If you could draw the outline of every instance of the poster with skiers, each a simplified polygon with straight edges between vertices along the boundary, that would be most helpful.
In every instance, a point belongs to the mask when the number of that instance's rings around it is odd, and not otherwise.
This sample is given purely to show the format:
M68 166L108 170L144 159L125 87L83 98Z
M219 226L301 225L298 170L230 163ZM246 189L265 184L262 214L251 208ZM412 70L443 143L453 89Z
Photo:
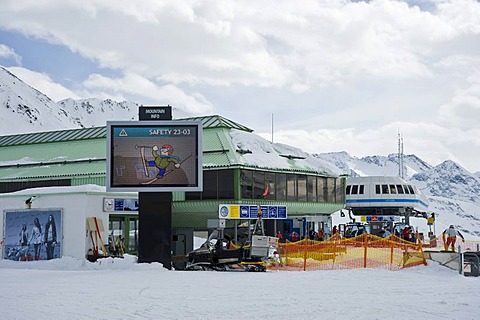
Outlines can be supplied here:
M29 209L25 210L4 210L5 222L5 227L3 253L4 259L19 261L30 261L47 260L61 258L62 252L62 209Z

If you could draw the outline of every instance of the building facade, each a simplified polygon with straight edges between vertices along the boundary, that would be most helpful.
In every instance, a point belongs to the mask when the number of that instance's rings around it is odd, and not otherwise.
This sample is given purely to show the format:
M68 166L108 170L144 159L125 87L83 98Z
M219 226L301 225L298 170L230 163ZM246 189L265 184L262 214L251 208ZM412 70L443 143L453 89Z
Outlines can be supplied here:
M288 218L281 221L271 221L265 225L270 232L281 231L287 238L293 230L304 236L310 228L331 228L330 214L345 207L345 178L331 166L294 147L272 143L254 134L252 129L218 115L183 119L201 121L203 125L203 192L173 192L172 225L176 239L191 239L195 231L208 231L208 220L217 219L220 204L277 205L287 206ZM61 187L91 185L105 186L106 168L106 127L89 128L13 135L0 137L0 193L5 194L24 189L43 187ZM129 235L137 231L136 211L110 209L103 207L109 215L109 230ZM180 253L191 250L191 241L178 241L174 250ZM128 243L136 237L126 237L125 247L135 253L135 244ZM120 199L106 196L103 201ZM231 227L236 223L228 220L226 225Z

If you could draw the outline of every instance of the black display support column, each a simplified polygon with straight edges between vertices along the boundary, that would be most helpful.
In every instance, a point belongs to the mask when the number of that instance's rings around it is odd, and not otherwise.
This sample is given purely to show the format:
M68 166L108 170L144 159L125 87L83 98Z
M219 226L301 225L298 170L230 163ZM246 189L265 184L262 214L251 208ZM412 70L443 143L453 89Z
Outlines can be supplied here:
M139 192L139 209L138 216L139 220L138 233L138 263L146 263L157 262L162 263L165 268L171 270L172 266L171 263L172 257L171 253L172 247L172 205L173 197L172 192ZM148 120L172 120L171 107L145 107L141 106L139 110L139 121ZM156 112L147 112L149 108Z
M171 261L172 239L171 231L172 219L172 192L139 192L139 223L138 262L143 263L158 262L162 263L165 268L171 270Z

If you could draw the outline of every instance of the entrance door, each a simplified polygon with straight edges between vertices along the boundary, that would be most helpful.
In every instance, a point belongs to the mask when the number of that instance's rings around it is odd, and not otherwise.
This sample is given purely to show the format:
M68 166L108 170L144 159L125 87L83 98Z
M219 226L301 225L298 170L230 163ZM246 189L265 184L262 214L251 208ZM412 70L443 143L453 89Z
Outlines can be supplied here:
M127 253L135 255L138 253L138 216L134 215L110 215L109 220L109 241L114 241L111 243L116 243L118 236L122 242L124 253Z

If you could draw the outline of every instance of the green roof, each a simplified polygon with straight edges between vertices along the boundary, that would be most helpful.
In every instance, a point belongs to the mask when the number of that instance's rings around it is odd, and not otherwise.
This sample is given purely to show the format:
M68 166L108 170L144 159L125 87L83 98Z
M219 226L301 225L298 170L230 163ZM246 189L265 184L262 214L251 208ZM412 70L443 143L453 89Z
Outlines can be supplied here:
M107 150L106 133L106 126L90 128L75 129L4 136L0 136L0 180L35 179L47 177L74 176L93 176L106 173L106 154ZM247 168L261 168L245 161L244 156L245 151L234 145L230 134L233 129L251 133L253 130L220 116L207 116L179 119L185 121L201 121L204 129L202 138L203 156L203 168L207 169L240 167ZM274 171L284 171L314 173L318 171L296 163L295 159L289 159L289 168L262 167L261 170Z
M42 143L48 143L62 141L70 141L101 138L106 138L106 127L94 127L92 128L86 128L63 130L41 132L22 134L0 136L0 147L19 145L24 145Z
M51 131L31 133L0 136L0 147L19 145L24 145L42 143L47 143L63 141L70 141L91 139L106 138L106 126L101 126L99 127L85 128ZM213 115L211 116L195 117L179 119L174 120L193 121L201 121L203 128L222 128L235 129L250 132L254 130L218 115Z

